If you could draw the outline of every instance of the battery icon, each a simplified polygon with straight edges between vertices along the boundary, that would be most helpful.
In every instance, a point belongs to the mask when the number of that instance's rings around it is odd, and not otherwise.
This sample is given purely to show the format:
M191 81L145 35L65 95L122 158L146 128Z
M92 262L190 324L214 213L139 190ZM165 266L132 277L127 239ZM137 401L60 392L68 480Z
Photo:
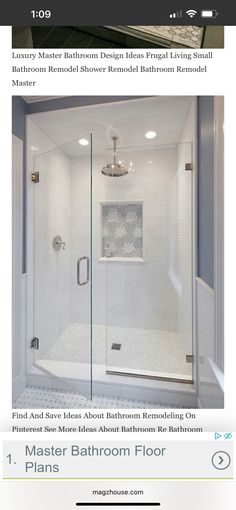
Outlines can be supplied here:
M210 9L206 10L202 10L201 13L201 17L204 18L216 18L218 16L218 12L214 9L210 10Z

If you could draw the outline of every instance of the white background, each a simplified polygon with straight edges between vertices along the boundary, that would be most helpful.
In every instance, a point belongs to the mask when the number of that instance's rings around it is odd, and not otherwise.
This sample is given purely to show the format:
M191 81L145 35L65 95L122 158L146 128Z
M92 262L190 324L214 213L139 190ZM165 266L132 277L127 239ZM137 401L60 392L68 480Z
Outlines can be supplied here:
M60 510L70 509L93 510L100 507L76 507L74 502L110 502L118 499L112 496L92 498L92 489L103 490L144 490L144 496L119 496L119 502L127 502L131 501L136 502L161 502L160 510L207 510L219 510L223 509L234 510L235 506L236 482L162 482L156 483L150 482L134 481L124 482L126 481L108 482L94 482L91 487L91 481L83 482L72 481L56 482L45 481L35 482L2 482L1 490L4 503L4 510L12 510L17 507L20 510L38 510L56 508ZM106 510L128 510L133 507L118 507L106 506ZM137 507L133 506L134 510L142 509L145 510L155 510L160 507Z
M225 354L225 410L195 410L200 422L211 426L212 430L223 429L235 430L236 420L235 380L236 366L235 311L236 257L235 230L236 206L235 130L236 108L235 79L235 53L236 27L230 27L225 29L225 50L214 50L215 59L209 62L193 61L192 65L207 64L209 68L208 74L179 74L174 76L166 74L122 74L96 75L95 81L90 74L73 75L63 74L51 74L49 79L46 74L42 75L40 87L31 89L11 87L11 27L0 27L1 98L0 136L1 143L0 160L0 282L1 328L0 341L1 353L0 357L1 399L1 429L7 430L11 407L11 94L20 95L39 95L135 95L225 95ZM191 61L180 60L180 65L191 66ZM2 432L1 439L9 438L10 434ZM147 64L158 65L158 60ZM116 440L121 439L121 435L116 433ZM23 65L31 65L24 61ZM93 441L98 437L95 433ZM121 65L118 60L115 65ZM60 65L54 60L53 64Z

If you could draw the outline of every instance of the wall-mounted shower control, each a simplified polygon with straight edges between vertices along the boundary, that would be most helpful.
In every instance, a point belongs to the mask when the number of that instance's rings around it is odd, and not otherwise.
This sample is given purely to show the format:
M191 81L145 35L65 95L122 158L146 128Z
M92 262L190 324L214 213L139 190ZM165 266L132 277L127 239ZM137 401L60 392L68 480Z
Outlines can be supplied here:
M62 247L64 251L65 250L65 246L66 244L62 239L60 235L56 235L53 239L52 244L53 248L55 251L59 251Z

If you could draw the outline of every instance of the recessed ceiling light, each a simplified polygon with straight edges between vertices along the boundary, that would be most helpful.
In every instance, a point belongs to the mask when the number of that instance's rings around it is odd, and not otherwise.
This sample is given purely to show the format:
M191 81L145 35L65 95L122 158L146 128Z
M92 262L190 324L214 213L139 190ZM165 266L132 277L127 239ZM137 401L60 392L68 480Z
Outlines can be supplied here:
M86 138L82 138L78 140L78 143L83 146L87 146L89 143L89 142Z
M145 137L148 139L152 139L156 137L156 132L154 131L149 131L145 133Z

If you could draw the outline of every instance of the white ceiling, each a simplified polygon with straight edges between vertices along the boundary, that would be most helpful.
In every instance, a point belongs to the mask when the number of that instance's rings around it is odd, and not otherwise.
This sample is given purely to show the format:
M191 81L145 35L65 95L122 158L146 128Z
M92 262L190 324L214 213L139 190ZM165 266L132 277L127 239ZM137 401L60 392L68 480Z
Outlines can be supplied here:
M103 154L111 145L111 137L115 134L119 136L118 147L152 147L179 143L189 109L193 96L159 96L140 99L90 106L40 113L31 115L32 120L59 146L64 145L64 149L70 157L77 157L81 152L81 147L78 143L78 139L92 133L93 139L93 154ZM145 133L150 130L157 131L157 137L153 140L146 140Z
M22 96L22 97L25 101L25 102L29 104L44 101L48 101L59 98L64 97L66 96L44 96L40 95L42 96Z

